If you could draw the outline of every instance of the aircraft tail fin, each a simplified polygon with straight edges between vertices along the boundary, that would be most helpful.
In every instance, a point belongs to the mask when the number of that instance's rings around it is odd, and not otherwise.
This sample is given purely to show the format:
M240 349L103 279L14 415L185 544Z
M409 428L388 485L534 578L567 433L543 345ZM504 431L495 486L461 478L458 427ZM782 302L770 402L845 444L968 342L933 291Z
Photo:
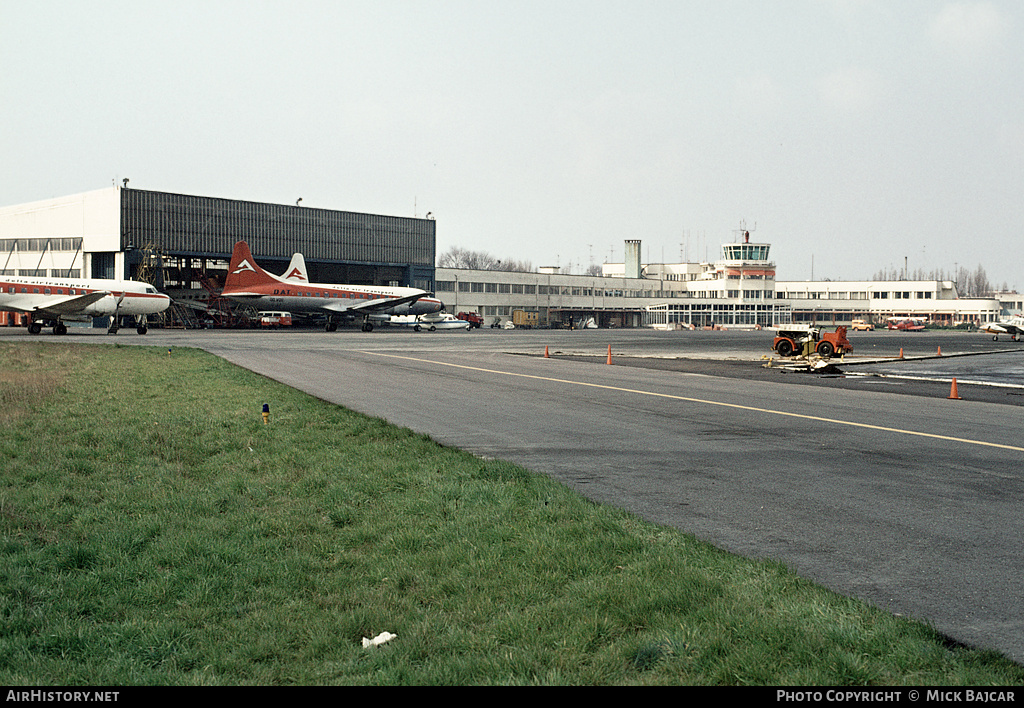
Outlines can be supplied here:
M287 282L302 284L309 284L309 279L303 255L300 253L294 253L288 267L283 276L283 280Z
M235 244L230 263L224 289L225 293L244 291L257 285L278 282L275 278L265 271L255 262L248 245L245 241L240 241Z

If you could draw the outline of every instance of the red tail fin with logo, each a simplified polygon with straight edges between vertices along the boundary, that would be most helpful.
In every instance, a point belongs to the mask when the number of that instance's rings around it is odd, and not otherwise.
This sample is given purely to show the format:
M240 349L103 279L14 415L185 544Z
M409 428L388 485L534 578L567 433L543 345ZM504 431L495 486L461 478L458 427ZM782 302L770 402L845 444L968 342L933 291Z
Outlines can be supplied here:
M258 266L252 256L248 244L244 241L240 241L235 244L229 266L224 289L225 293L244 291L259 285L278 282L275 278Z

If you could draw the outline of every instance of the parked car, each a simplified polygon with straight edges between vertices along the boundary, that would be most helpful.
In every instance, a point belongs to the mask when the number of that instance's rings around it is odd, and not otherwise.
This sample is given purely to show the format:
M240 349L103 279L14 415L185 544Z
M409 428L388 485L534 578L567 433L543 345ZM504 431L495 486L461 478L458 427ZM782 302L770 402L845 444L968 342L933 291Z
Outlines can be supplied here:
M872 323L866 320L862 319L854 319L851 324L851 329L854 331L871 331L875 328Z

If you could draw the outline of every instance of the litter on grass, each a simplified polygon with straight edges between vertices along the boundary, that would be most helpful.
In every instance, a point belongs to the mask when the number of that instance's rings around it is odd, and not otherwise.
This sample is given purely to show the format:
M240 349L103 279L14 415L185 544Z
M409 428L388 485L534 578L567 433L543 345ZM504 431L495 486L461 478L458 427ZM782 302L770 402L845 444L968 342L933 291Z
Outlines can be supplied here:
M372 639L369 639L365 637L362 638L362 646L366 648L378 646L387 642L397 637L397 635L386 631L384 631Z

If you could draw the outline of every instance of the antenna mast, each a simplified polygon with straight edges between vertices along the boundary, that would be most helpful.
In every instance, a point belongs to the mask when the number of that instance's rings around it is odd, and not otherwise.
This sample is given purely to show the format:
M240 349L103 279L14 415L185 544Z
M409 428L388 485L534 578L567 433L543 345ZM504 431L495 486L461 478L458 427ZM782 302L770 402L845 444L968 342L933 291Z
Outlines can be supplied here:
M741 237L744 243L749 243L749 237L751 232L756 230L756 221L753 228L749 229L747 228L745 220L740 220L740 229L732 231L735 235L736 233L737 243Z

